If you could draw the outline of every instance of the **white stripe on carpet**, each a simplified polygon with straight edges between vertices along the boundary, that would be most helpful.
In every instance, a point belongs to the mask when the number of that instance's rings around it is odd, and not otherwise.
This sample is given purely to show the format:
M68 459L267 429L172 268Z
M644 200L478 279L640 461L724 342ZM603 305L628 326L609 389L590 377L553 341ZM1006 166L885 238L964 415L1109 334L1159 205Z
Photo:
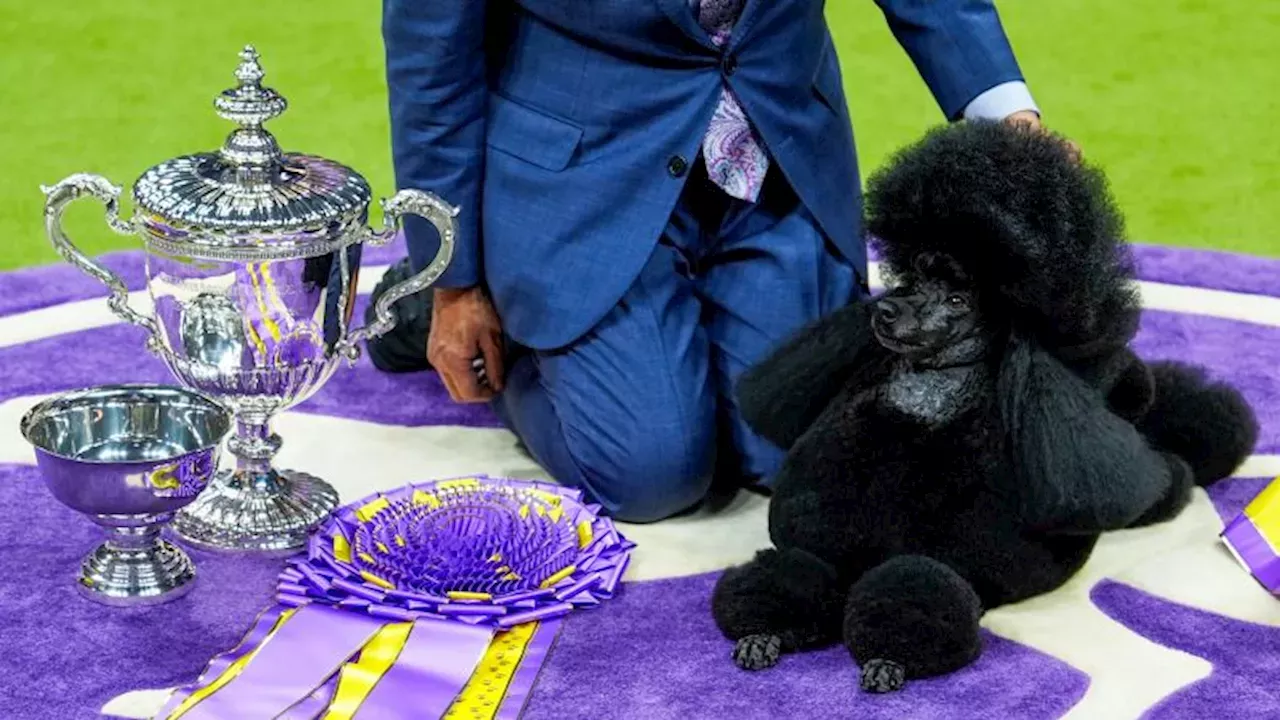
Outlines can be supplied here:
M548 475L517 447L514 437L506 429L447 426L403 427L321 415L287 412L274 418L273 427L284 438L278 465L315 473L334 485L345 504L376 491L391 490L412 481L469 474L482 474L549 480ZM713 513L704 510L656 524L641 525L621 524L622 533L646 549L634 556L625 579L640 580L706 573L749 560L756 549L768 546L766 499L754 494L740 493L730 506ZM0 463L33 464L33 451L17 432L22 414L46 396L25 396L0 403ZM229 467L232 459L226 454L222 466Z
M1209 316L1271 326L1280 327L1280 298L1267 296L1142 281L1138 283L1147 309ZM102 297L71 302L7 316L0 318L0 347L15 345L51 336L114 324L119 321L109 311ZM357 290L362 294L370 293L388 267L384 265L372 265L362 269ZM140 311L148 311L151 302L144 290L129 294L133 306ZM870 265L871 286L877 289L883 287L878 263Z

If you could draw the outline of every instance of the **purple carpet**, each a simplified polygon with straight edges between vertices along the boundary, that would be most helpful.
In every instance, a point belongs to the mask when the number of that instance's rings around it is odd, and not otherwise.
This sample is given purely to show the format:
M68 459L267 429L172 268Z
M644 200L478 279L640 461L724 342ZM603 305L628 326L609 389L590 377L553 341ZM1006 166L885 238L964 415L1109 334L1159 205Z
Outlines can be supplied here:
M1244 622L1170 602L1120 583L1105 581L1094 588L1091 594L1094 603L1112 618L1151 641L1208 660L1214 666L1210 675L1169 696L1148 711L1145 717L1151 720L1169 720L1189 718L1280 718L1280 628Z
M614 717L659 720L694 717L774 718L793 717L1052 719L1062 717L1089 689L1088 675L1037 650L987 633L985 654L976 665L946 678L913 683L907 692L888 697L860 695L855 689L856 672L846 653L838 649L789 658L768 674L738 672L727 657L730 647L711 624L707 600L715 575L630 584L616 600L570 618L542 673L524 717L530 720ZM10 512L0 515L0 531L10 545L0 557L0 627L9 650L0 660L0 719L61 720L96 717L103 703L128 690L171 686L190 681L212 656L234 644L267 602L280 560L234 558L191 551L202 575L195 591L179 602L153 609L113 610L81 601L70 583L83 553L101 537L94 527L50 498L29 466L0 465L0 491ZM1147 712L1150 718L1280 717L1280 631L1187 608L1114 581L1096 585L1091 598L1103 611L1139 635L1214 663L1212 675L1167 697ZM1202 363L1245 390L1264 422L1259 452L1280 452L1280 328L1153 311L1144 320L1138 348L1145 357L1176 357ZM113 325L0 349L0 400L103 382L169 380L164 367L141 352L139 331ZM434 375L382 376L364 360L353 370L343 370L298 411L398 425L496 425L486 409L453 406ZM1266 279L1280 277L1280 262L1152 248L1138 248L1144 279L1280 296ZM0 316L102 295L100 288L68 267L56 266L0 275ZM1214 487L1213 499L1224 518L1237 511L1263 486L1261 479L1235 479ZM140 257L125 252L110 259L135 289L141 285ZM386 262L396 257L394 249L371 253L366 262ZM56 623L45 619L51 607L60 610ZM1247 656L1233 650L1246 645L1257 650ZM358 402L371 397L388 397L387 403Z

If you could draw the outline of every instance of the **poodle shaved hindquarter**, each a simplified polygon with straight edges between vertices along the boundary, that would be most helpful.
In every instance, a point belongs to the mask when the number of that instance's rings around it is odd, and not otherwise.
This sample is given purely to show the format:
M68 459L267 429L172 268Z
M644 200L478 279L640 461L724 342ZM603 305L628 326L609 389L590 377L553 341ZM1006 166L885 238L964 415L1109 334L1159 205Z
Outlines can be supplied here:
M990 126L961 124L934 134L898 159L869 188L873 230L887 246L887 267L902 283L875 303L854 303L798 334L742 378L739 403L753 428L790 452L777 477L768 521L773 548L722 575L712 599L719 628L735 642L734 660L745 669L768 668L783 654L843 642L862 668L862 687L870 691L895 691L907 680L962 668L980 654L978 621L987 609L1050 591L1079 571L1102 532L1166 520L1186 506L1192 486L1212 482L1242 462L1256 439L1256 421L1238 393L1185 367L1147 366L1126 347L1136 326L1137 307L1113 207L1096 172L1073 166L1053 140ZM992 177L1010 169L1041 175L1038 188L1010 198ZM1051 244L1072 229L1066 248ZM1177 417L1198 417L1195 427Z

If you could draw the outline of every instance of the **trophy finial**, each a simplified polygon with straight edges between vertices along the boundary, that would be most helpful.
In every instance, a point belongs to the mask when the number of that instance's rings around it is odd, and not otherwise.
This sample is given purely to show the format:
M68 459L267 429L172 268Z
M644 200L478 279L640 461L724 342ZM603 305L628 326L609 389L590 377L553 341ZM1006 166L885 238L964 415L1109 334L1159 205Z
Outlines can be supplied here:
M271 89L262 86L261 81L265 74L260 63L260 57L253 45L246 45L239 55L241 62L234 72L239 84L236 88L227 90L220 94L215 103L220 116L246 127L257 127L267 120L277 117L285 111L287 104L283 97Z
M265 75L257 50L250 43L238 54L241 61L234 72L238 83L236 88L223 91L214 101L218 115L241 126L228 139L221 152L223 158L235 165L260 167L277 164L281 156L281 151L270 133L262 128L263 123L282 114L287 108L287 101L274 90L263 86L260 82Z
M235 73L236 78L240 81L241 87L248 85L257 86L265 74L259 62L259 55L253 45L249 44L238 54L242 61Z

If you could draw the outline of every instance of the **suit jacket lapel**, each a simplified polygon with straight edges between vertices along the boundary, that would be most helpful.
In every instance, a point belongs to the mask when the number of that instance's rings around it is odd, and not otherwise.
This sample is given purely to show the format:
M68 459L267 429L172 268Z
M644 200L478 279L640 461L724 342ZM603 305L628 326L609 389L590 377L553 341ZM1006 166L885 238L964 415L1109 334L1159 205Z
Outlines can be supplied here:
M746 0L744 7L731 36L730 43L731 48L740 45L750 32L763 3L763 0ZM771 2L781 2L784 0L767 0Z
M710 49L716 49L709 36L698 22L688 0L655 0L667 16L690 37L701 45ZM754 4L755 0L749 0Z

